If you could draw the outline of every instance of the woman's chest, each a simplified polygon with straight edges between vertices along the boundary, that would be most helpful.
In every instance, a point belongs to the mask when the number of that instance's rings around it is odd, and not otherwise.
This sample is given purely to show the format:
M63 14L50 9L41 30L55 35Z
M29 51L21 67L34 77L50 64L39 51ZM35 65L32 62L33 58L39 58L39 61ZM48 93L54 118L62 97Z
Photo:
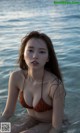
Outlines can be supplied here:
M44 83L43 85L43 87L41 83L35 83L37 82L32 83L28 83L26 82L24 86L23 95L25 102L30 106L31 106L35 107L40 100L40 99L44 99L42 100L44 101L48 104L51 105L51 98L49 96L49 84L48 83Z

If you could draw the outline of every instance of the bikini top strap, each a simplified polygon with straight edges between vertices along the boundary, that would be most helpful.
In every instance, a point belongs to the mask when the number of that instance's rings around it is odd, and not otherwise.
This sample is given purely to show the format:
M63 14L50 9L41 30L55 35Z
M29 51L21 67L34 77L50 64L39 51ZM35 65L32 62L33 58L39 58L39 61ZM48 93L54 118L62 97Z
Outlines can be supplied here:
M43 83L44 79L45 71L43 73L41 86L41 97L42 99L43 89Z

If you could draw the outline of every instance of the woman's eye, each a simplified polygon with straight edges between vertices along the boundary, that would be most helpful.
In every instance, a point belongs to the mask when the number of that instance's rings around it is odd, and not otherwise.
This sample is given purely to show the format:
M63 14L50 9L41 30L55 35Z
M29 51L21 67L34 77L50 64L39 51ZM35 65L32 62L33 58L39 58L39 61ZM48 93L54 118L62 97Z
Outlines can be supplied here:
M33 52L33 50L28 50L29 52Z
M39 51L39 53L43 54L47 52L44 51ZM35 51L30 49L27 51L30 52L30 53Z
M41 55L43 53L47 53L44 51L40 51Z

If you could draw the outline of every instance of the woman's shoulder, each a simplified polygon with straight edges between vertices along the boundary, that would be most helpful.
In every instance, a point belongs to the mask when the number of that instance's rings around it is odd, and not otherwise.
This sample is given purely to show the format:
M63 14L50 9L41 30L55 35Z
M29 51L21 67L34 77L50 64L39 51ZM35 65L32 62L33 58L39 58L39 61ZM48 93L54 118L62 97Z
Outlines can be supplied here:
M64 86L62 81L55 75L53 73L49 72L48 74L49 78L49 93L50 97L53 97L54 94L58 95L59 96L63 94L65 96L66 93L65 92ZM55 93L55 92L56 92L57 93Z
M54 74L48 71L46 71L46 77L49 83L51 84L55 83L54 84L61 82L58 77Z
M49 84L49 88L54 88L54 89L58 87L59 86L64 86L62 81L54 74L50 72L47 72L46 76L47 75L48 82Z
M18 81L23 78L24 78L24 70L20 69L19 70L15 70L11 72L10 73L10 77L14 79L14 80L18 80Z
M17 77L20 76L21 72L21 69L17 70L15 70L10 72L10 76L11 76L15 77L13 76Z
M10 75L10 82L17 86L17 88L21 89L23 86L23 85L25 78L24 74L24 70L20 69L21 70L16 70L11 72Z

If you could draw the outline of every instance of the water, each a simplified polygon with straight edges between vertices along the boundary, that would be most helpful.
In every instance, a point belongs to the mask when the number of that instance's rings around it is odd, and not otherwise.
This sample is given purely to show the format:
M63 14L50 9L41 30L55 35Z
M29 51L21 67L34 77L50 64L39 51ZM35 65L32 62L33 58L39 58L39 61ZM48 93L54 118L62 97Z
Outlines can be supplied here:
M16 0L12 1L8 0L1 0L0 3L0 113L2 112L5 106L6 101L8 93L8 82L9 76L11 71L15 70L17 68L16 64L16 60L18 56L18 52L21 41L21 38L26 34L33 30L37 30L46 33L52 39L55 49L60 66L63 76L65 87L67 93L65 101L65 111L68 116L71 123L69 127L66 132L69 133L80 133L80 80L80 29L80 5L54 5L53 0L24 0L20 0L16 1ZM17 101L17 106L16 108L15 115L18 116L24 113L25 111Z

